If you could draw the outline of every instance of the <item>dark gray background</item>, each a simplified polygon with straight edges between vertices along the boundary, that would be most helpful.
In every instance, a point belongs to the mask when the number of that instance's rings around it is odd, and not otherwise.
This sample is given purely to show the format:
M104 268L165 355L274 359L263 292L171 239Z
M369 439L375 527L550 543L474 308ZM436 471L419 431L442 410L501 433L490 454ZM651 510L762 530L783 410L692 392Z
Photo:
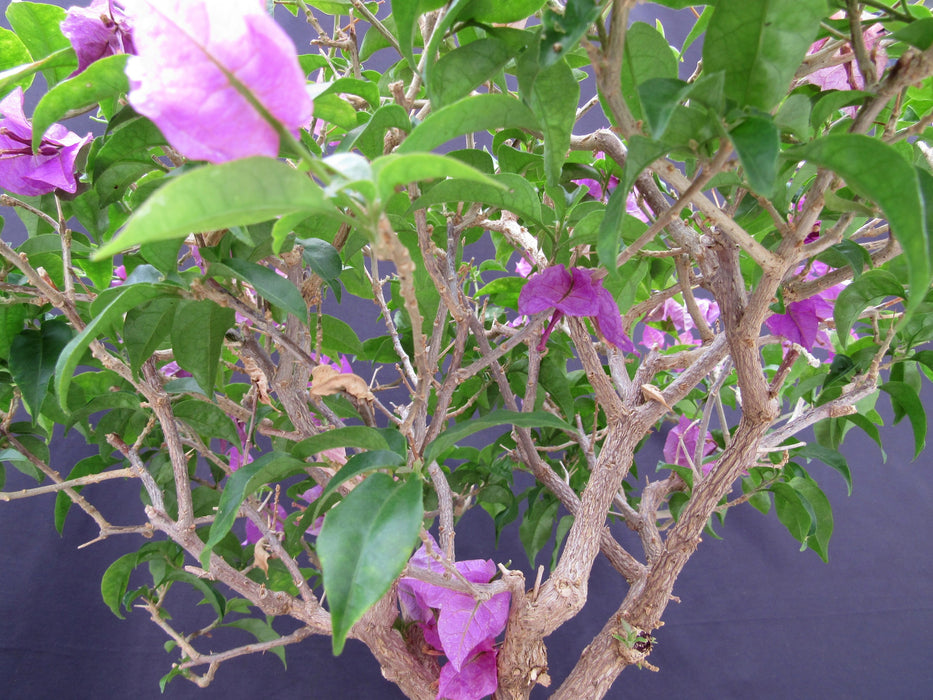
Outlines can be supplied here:
M854 430L843 447L853 472L854 493L848 498L841 476L818 464L810 469L833 503L836 526L827 565L809 550L804 554L772 513L765 517L748 506L734 510L719 531L724 541L706 538L674 588L682 603L669 606L651 661L662 669L659 673L630 669L623 673L608 697L755 698L929 698L933 693L931 561L929 456L911 462L913 439L908 426L903 424L884 430L887 464L874 443ZM114 559L140 546L139 538L113 538L79 551L77 546L97 536L92 520L75 511L60 538L52 525L53 497L0 504L0 698L160 698L157 682L176 656L161 650L165 637L141 610L120 621L113 616L100 597L99 578ZM394 698L402 695L381 678L377 665L363 646L351 640L341 658L332 657L329 638L313 638L288 649L288 671L271 655L245 657L223 664L212 686L202 690L179 678L167 687L165 698ZM590 583L590 601L582 614L548 639L552 677L559 684L589 639L617 607L626 589L601 558ZM489 551L494 533L490 519L480 510L467 514L458 533L458 557L490 557L532 573L513 526L504 533L499 550ZM88 488L87 495L118 523L133 524L142 518L135 488L111 484ZM88 452L79 440L67 439L53 450L53 466L64 471ZM363 304L350 320L366 336L376 312ZM5 209L4 240L14 240L18 221ZM8 467L7 490L30 484ZM180 621L192 613L191 600L182 599L175 618ZM666 22L667 37L677 46L684 32ZM616 527L618 536L638 550L629 533ZM660 450L639 457L644 470ZM218 634L215 651L229 646Z

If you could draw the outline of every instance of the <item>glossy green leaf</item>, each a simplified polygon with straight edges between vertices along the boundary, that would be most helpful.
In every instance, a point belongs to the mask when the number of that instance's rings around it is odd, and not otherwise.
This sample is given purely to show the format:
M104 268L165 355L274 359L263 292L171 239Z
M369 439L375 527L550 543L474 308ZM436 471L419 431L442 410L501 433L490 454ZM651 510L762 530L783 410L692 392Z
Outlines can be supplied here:
M653 138L658 140L663 139L663 135L669 121L675 109L691 90L691 86L683 81L677 79L663 78L652 78L637 86L637 92L645 122Z
M292 449L292 455L299 459L306 460L315 454L326 450L343 447L349 447L370 450L384 450L389 449L389 444L379 430L365 426L347 426L342 428L338 428L315 435L296 444Z
M224 276L228 273L251 286L257 293L271 304L294 315L297 319L303 323L307 321L308 309L299 289L287 279L280 276L273 270L263 265L236 258L229 258L220 263L213 263L207 274Z
M363 346L356 333L350 325L338 318L326 314L322 316L312 316L311 323L311 329L312 337L316 337L318 318L321 324L322 346L323 353L337 358L341 354L356 355L362 354Z
M850 470L844 455L838 451L814 443L809 443L798 453L809 460L816 459L837 471L842 475L846 483L848 495L852 494L852 479Z
M71 50L70 42L61 32L60 25L67 15L63 8L50 4L20 1L8 3L6 17L12 29L29 51L33 59L37 61L50 56L63 49ZM62 65L56 61L43 68L49 84L53 84L65 78L76 66L76 61L70 65Z
M906 293L901 283L894 274L885 270L877 269L867 271L844 288L837 298L834 308L834 318L840 343L845 347L849 339L849 332L855 322L868 307L879 303L885 299L892 297L906 298Z
M810 532L812 520L808 509L797 490L785 483L779 482L772 485L769 490L773 491L775 498L775 511L780 521L797 541L804 544Z
M429 87L432 105L436 110L467 96L473 89L499 72L512 57L509 47L502 41L493 37L487 37L469 43L443 55L430 72L431 83Z
M440 182L429 189L411 205L411 210L425 208L437 203L460 202L477 202L504 210L512 212L536 222L541 221L541 209L540 198L534 186L524 177L511 173L500 173L492 176L500 185L495 187L484 183L452 179Z
M824 0L716 0L714 11L707 28L703 49L703 71L708 72L726 71L726 95L737 102L740 107L750 106L768 112L781 100L819 29L819 22L830 13Z
M329 242L315 238L296 240L302 247L302 258L314 272L326 282L332 284L336 282L339 277L343 267L339 252Z
M244 500L263 485L279 481L295 474L302 473L306 463L289 455L278 452L268 452L252 462L241 467L228 478L220 499L216 515L200 558L202 564L206 569L209 565L210 555L214 548L231 530Z
M4 96L19 85L26 89L31 83L35 74L42 70L52 71L62 69L67 72L76 68L76 59L74 50L70 46L63 48L40 60L0 71L0 96Z
M390 469L405 466L405 457L391 450L373 450L359 453L350 457L347 461L328 482L315 503L311 520L318 516L321 508L331 494L335 493L339 486L359 475L379 469Z
M831 506L825 494L813 480L797 476L788 483L799 495L804 506L808 510L811 520L811 525L804 543L821 557L824 562L828 562L828 544L834 528L834 522Z
M70 341L60 354L54 370L55 390L62 408L67 410L68 389L74 372L90 343L109 328L129 310L160 295L175 292L170 288L148 284L132 284L118 288L113 297L109 297L107 304L96 313L82 331Z
M128 311L124 319L123 338L132 370L137 374L143 362L157 350L168 346L171 329L179 299L176 295L159 297Z
M134 569L142 563L155 559L162 558L170 562L178 562L182 555L180 547L174 543L169 541L147 542L136 552L132 552L121 557L111 564L105 572L101 581L101 593L104 601L118 618L124 619L122 612L122 602L127 590L129 579Z
M103 100L113 98L128 91L128 80L124 71L127 59L127 55L116 55L105 57L95 61L77 76L59 83L53 87L41 98L34 111L33 118L33 150L37 149L47 128L59 120L85 112Z
M925 290L929 288L931 277L931 251L928 233L932 222L924 220L924 213L933 218L933 212L923 203L933 201L933 176L916 169L893 147L873 138L858 134L832 134L793 151L793 156L833 170L857 193L878 204L888 221L894 235L905 251L911 290ZM923 293L910 295L907 306L910 311L922 301Z
M547 542L553 531L559 505L555 497L534 502L528 508L519 526L519 536L531 566L534 567L536 556Z
M892 37L898 41L902 41L915 47L922 51L928 49L933 43L933 18L927 17L912 22L902 27L893 33Z
M520 128L530 131L537 130L539 126L536 116L528 107L514 97L499 93L470 96L442 108L426 117L424 121L415 128L396 151L398 153L426 152L431 151L453 139L468 133L510 128Z
M130 163L146 165L149 170L157 168L150 155L149 149L166 143L164 136L155 124L146 118L138 117L122 123L107 134L100 148L93 156L93 164L89 163L89 169L92 165L95 179L99 178L109 168L121 163Z
M11 31L0 27L0 98L4 97L8 92L17 86L21 87L25 91L31 85L33 78L33 72L25 73L16 81L5 82L4 72L23 66L32 62L32 57L22 41Z
M80 460L71 470L68 474L66 480L70 480L102 472L113 464L113 460L99 455L94 455ZM54 508L54 522L56 530L61 536L66 518L72 504L72 498L63 490L57 493ZM82 486L73 486L74 491L80 493Z
M423 519L422 483L416 478L400 482L385 474L377 473L370 476L350 492L337 506L327 513L317 543L317 552L322 565L324 587L330 610L333 630L333 652L340 655L350 629L389 589L394 580L400 575L413 551Z
M542 14L542 24L544 28L538 60L543 69L559 61L576 47L579 41L600 17L604 8L604 3L599 0L567 0L562 15L549 8Z
M8 305L4 304L0 306L0 358L8 358L10 350L11 343L24 328L25 321L32 315L28 305L24 304L18 304Z
M310 213L332 210L325 201L322 189L306 175L278 160L262 157L251 157L217 165L207 165L170 178L137 209L119 234L95 253L95 259L101 259L136 245L161 240L183 237L191 233L205 232L267 221L283 214L302 211Z
M754 191L766 197L771 197L774 191L777 174L780 141L777 127L769 115L755 115L746 118L730 130L728 134L743 167L746 180Z
M208 438L220 438L232 444L241 444L241 439L230 416L216 405L199 399L192 398L182 400L172 406L173 415L179 420L185 423L197 433Z
M927 421L924 406L916 389L905 382L890 381L881 385L880 389L888 393L894 405L902 414L907 416L911 425L914 437L915 449L914 459L916 459L924 448L926 443Z
M569 65L563 60L557 60L542 68L527 65L527 60L520 62L519 79L520 91L536 117L544 136L544 164L547 183L553 186L559 182L562 168L569 147L580 94L580 87ZM529 52L526 56L534 56Z
M258 642L271 642L281 637L273 628L271 622L271 618L264 619L254 618L241 618L222 623L221 627L228 627L242 630L254 636ZM287 668L285 652L284 646L276 646L268 650L275 655L282 661L283 667Z
M65 349L73 335L71 328L64 322L51 321L44 323L39 330L25 330L12 340L10 352L9 369L22 394L26 406L35 421L38 416L43 402L48 392L49 383L54 373L57 361L61 352Z
M533 14L545 4L546 0L509 0L505 3L501 0L472 0L461 13L460 19L470 18L480 22L492 24L497 23L509 23L524 19Z
M629 28L626 37L621 75L621 86L622 94L634 118L641 119L646 116L639 98L639 85L661 78L667 81L676 81L678 73L676 57L666 39L653 27L643 22L635 22ZM652 134L658 133L653 126Z
M409 153L395 153L377 158L372 164L373 176L377 184L379 195L383 201L387 201L398 186L434 179L459 178L487 184L495 187L506 188L494 179L461 162L432 153Z
M550 413L544 411L518 412L500 409L448 428L426 447L423 460L427 462L438 459L442 453L462 439L477 432L488 428L506 425L528 428L555 428L561 430L573 431L569 424Z
M373 159L384 154L386 132L391 128L399 129L407 133L412 130L411 122L407 113L400 105L392 103L384 105L375 111L367 122L349 131L338 147L337 152L348 152L352 149L357 149L368 158Z
M211 300L198 301L185 299L178 304L171 329L171 339L175 360L181 368L191 373L198 384L208 397L212 397L214 390L225 332L235 324L235 313L233 309L221 307Z

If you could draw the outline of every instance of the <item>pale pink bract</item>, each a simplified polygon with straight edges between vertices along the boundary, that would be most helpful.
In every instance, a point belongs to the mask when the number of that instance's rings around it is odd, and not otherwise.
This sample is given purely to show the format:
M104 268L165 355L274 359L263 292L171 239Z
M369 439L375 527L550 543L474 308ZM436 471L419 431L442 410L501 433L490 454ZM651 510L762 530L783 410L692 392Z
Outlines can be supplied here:
M275 157L279 154L279 134L230 79L231 74L270 114L292 132L310 121L312 106L295 47L283 29L265 12L259 0L229 0L222 2L183 0L126 0L127 11L133 23L137 55L130 57L126 70L130 83L129 100L133 108L156 123L171 145L188 158L218 163L256 155Z

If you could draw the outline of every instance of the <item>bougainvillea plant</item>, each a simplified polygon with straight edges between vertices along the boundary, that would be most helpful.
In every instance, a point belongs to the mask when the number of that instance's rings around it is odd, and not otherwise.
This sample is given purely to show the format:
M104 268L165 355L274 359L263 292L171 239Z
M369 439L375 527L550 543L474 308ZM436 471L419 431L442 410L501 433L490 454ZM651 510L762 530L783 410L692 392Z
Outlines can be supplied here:
M602 698L626 666L646 667L675 582L703 535L734 506L773 512L801 544L825 560L833 526L831 506L809 469L818 460L851 477L838 445L851 428L881 440L876 401L891 401L896 421L907 417L921 452L927 424L918 388L933 373L932 212L933 16L920 2L832 0L662 0L656 4L683 10L693 26L683 46L670 46L662 27L629 20L633 0L415 0L387 4L357 0L96 0L82 8L13 1L0 34L0 203L26 227L26 241L0 241L0 480L11 467L38 485L0 492L0 501L54 494L56 528L77 508L96 521L100 538L125 537L128 551L103 574L102 594L115 615L142 607L167 634L175 660L163 683L179 676L206 686L228 659L331 634L335 654L353 637L371 649L387 678L411 698L525 698L539 684L563 698ZM585 606L591 569L604 556L628 587L567 678L550 677L546 637ZM502 528L517 527L531 564L457 559L459 517L478 506ZM95 505L93 483L136 479L141 497L136 524L114 524ZM172 589L193 585L217 615L207 628L191 629L164 611ZM98 453L75 464L50 464L48 444L56 427L81 435ZM201 637L221 625L256 636L231 649L215 651ZM354 298L377 307L381 326L360 336L348 311ZM665 435L664 462L639 471L635 459L652 431ZM551 567L534 569L536 555L554 534ZM702 37L702 61L688 66L684 52ZM626 526L638 533L639 547L623 546L617 535ZM520 491L518 472L536 484Z

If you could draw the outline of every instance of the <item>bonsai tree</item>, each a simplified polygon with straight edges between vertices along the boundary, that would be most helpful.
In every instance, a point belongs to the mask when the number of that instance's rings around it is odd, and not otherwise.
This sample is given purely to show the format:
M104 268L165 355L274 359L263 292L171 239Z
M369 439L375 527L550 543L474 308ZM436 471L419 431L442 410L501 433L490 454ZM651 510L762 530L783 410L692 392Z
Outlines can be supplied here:
M930 136L933 14L918 2L791 0L660 1L657 5L690 9L693 26L683 46L671 47L661 27L630 21L631 0L290 1L94 0L88 8L17 2L7 6L0 80L0 200L23 221L29 237L18 245L0 240L0 451L2 461L37 484L0 493L1 501L54 494L57 529L75 508L96 522L100 539L126 536L127 552L105 571L100 590L115 615L142 608L166 634L174 659L162 685L179 676L206 687L227 660L330 634L336 655L352 637L369 647L387 678L411 698L526 698L538 684L566 698L602 698L627 666L646 667L676 581L703 537L734 507L774 511L791 536L825 560L833 527L831 504L809 471L819 461L851 477L838 447L852 428L880 441L879 399L910 423L919 455L927 432L919 385L931 375L932 186ZM584 608L594 561L603 556L623 581L616 607L565 678L550 678L546 637ZM479 506L501 530L516 527L531 565L457 558L458 519ZM94 501L94 483L135 480L141 497L135 524L112 523ZM174 590L196 588L216 617L206 628L167 615ZM57 427L81 435L95 454L72 465L51 465L48 445ZM353 324L353 301L376 305L382 325L361 340ZM216 652L202 638L220 626L242 630L243 645ZM665 434L662 464L635 461L653 431ZM48 87L29 116L22 105L40 73ZM82 137L67 120L89 111L100 127ZM702 61L687 67L683 54L702 36ZM533 568L537 555L554 535L550 566ZM302 54L278 22L302 33ZM636 548L620 540L626 527L637 533Z

